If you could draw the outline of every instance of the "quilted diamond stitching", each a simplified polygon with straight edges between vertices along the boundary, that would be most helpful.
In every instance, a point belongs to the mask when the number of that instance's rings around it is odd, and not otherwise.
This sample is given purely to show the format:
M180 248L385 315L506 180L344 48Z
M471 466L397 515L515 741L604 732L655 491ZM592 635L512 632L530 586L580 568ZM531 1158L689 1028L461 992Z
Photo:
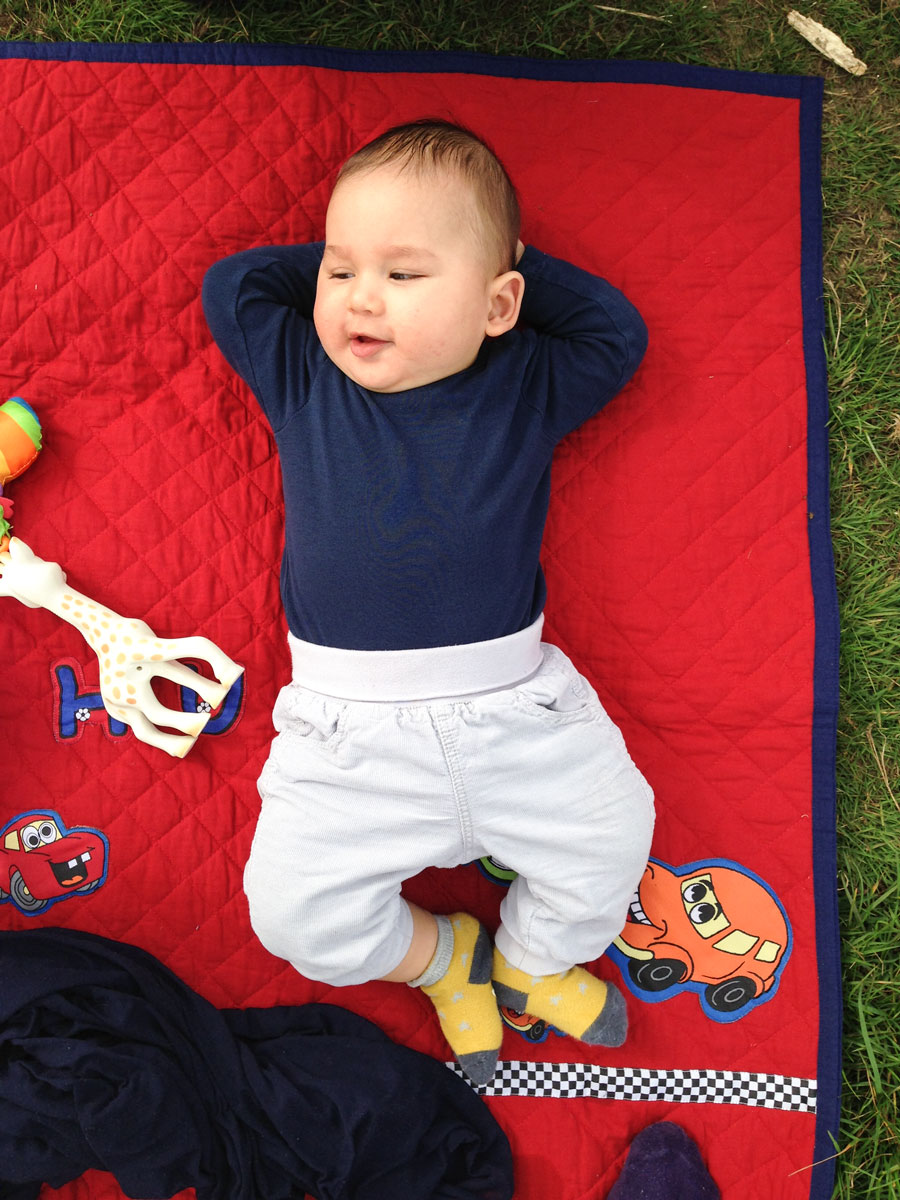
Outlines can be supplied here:
M249 242L308 237L320 227L328 172L363 135L417 107L455 112L483 125L489 97L515 92L522 113L533 112L559 143L560 165L548 185L536 154L500 127L494 140L520 162L536 196L550 190L546 215L526 206L534 236L551 250L583 258L632 290L652 327L647 369L590 432L573 436L557 457L547 566L552 590L547 629L586 664L657 781L666 849L674 862L696 859L709 847L740 857L746 827L764 824L773 793L801 797L807 748L760 753L754 729L729 727L729 713L752 676L722 682L710 666L728 645L734 622L760 621L796 594L807 563L786 561L767 578L767 592L740 598L691 663L677 651L703 609L666 602L672 579L702 557L711 532L665 541L663 523L628 491L622 463L646 486L668 479L683 510L721 471L722 462L772 437L754 406L802 408L802 372L785 392L784 361L798 362L797 277L798 214L780 198L796 186L795 166L782 158L797 117L792 103L719 94L690 94L691 132L651 158L618 142L615 119L592 141L589 105L602 89L433 76L396 78L282 68L171 67L73 62L17 65L0 148L0 225L11 270L0 291L9 338L0 362L10 392L27 391L47 421L47 448L18 490L21 532L44 554L62 560L77 583L175 633L195 624L248 663L248 707L235 731L202 741L186 762L169 767L128 738L117 745L90 726L72 746L53 745L46 710L48 664L67 655L88 664L78 640L38 612L0 631L4 662L14 662L33 716L22 731L30 787L109 832L113 865L107 888L89 901L56 906L53 919L137 942L159 954L216 1003L266 1003L325 997L355 1006L422 1050L442 1054L425 1006L378 985L338 995L309 985L258 949L249 933L240 877L258 805L255 782L269 732L268 711L286 667L277 597L280 501L272 444L250 399L209 345L197 299L203 270L216 257ZM808 912L810 812L804 794L795 821L764 830L767 864L798 932L794 973L787 972L776 1002L754 1012L749 1042L737 1027L707 1029L692 995L635 1010L629 1057L652 1064L661 1053L651 1033L656 1022L685 1047L700 1033L713 1061L747 1071L778 1060L794 1075L810 1073L809 997L800 980L815 975L814 929ZM733 571L770 539L799 546L804 505L790 490L802 474L804 444L795 438L790 455L758 465L751 495L765 497L782 469L792 481L755 535L718 561ZM726 1194L741 1195L739 1147L759 1138L758 1122L693 1114ZM785 1183L784 1162L797 1162L797 1126L769 1122L753 1168L758 1194L799 1198L804 1182ZM697 428L711 431L717 404L732 405L736 435L686 484L678 459L693 450L682 420L686 397ZM696 331L752 273L758 252L768 265L754 312L736 309L705 356L710 380L699 377ZM683 172L693 153L733 187L741 202L697 231L686 227L704 183ZM801 660L812 629L809 614L768 642L759 684L781 677L772 662ZM671 127L685 93L647 100L622 87L604 91L605 113L660 110ZM704 834L698 826L729 796L740 763L746 826ZM564 130L599 158L621 152L628 169L603 173L566 159ZM804 681L782 688L769 714L774 729L803 713ZM726 126L741 133L740 152L757 173L738 172L709 149ZM608 473L621 493L610 519L625 517L618 540L599 519L594 498ZM470 876L421 884L449 903L474 885ZM699 758L683 754L691 724L705 728L709 740ZM69 1193L118 1198L114 1185L93 1178ZM740 488L713 513L716 524L729 529ZM575 1109L563 1124L579 1147L588 1127ZM617 552L632 537L652 547L643 562ZM610 1138L625 1146L627 1117L609 1113ZM590 566L609 557L622 567L610 580ZM649 719L667 706L678 718L657 729ZM477 901L495 919L497 896L484 890ZM33 181L27 204L15 200L23 177ZM547 1042L542 1057L571 1054ZM107 119L130 104L132 120ZM647 435L669 426L671 443ZM599 1172L585 1144L585 1171ZM655 449L654 470L639 460ZM518 1139L521 1116L507 1122Z

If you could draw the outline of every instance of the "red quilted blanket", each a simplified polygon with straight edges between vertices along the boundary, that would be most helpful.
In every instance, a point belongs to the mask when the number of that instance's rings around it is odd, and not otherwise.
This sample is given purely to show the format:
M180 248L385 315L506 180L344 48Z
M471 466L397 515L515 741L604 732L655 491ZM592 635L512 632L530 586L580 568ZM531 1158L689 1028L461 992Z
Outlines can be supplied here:
M634 1135L653 1120L676 1120L696 1139L726 1200L827 1200L838 1108L839 1002L833 854L833 747L836 693L836 624L829 543L818 193L820 81L633 63L553 63L460 56L360 54L274 47L45 46L4 43L0 65L0 400L20 394L43 422L44 452L6 491L16 501L15 530L40 556L62 564L73 587L167 636L206 634L247 669L184 761L141 743L99 707L97 662L78 632L49 613L0 598L0 701L6 741L0 814L0 923L5 927L71 926L144 947L217 1006L290 1004L325 998L371 1017L396 1039L436 1056L446 1055L424 996L381 983L337 992L310 984L262 950L250 933L240 879L259 805L255 782L267 750L272 702L289 669L277 593L282 511L273 442L252 398L211 344L198 299L205 268L238 247L319 236L333 168L357 144L390 124L423 115L449 116L485 133L520 187L527 240L608 276L638 304L651 333L646 363L616 403L560 447L546 547L548 632L589 674L657 794L658 822L651 861L623 936L594 969L625 986L632 1033L622 1050L590 1049L510 1013L501 1073L484 1097L513 1142L520 1200L604 1200ZM442 911L465 905L494 921L504 880L490 862L416 878L408 894ZM82 888L28 874L30 840L65 841L69 869L90 842L93 872ZM64 1189L65 1200L113 1200L122 1193L98 1171Z

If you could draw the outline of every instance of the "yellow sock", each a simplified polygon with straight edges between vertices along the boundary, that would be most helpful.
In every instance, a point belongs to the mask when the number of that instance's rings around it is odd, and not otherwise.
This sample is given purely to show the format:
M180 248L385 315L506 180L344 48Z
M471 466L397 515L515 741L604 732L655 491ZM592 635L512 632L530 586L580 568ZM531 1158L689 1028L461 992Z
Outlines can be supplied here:
M493 971L494 989L499 1003L548 1022L564 1033L586 1043L615 1047L624 1043L627 1030L627 1013L624 998L614 986L598 979L582 967L575 966L561 973L542 976L533 976L510 965L499 951L495 949Z
M503 1028L492 986L492 943L488 933L475 918L465 913L457 913L447 917L438 917L439 935L438 946L431 964L419 979L412 981L411 986L419 986L435 1006L442 1030L459 1064L475 1084L487 1084L494 1074L501 1044Z

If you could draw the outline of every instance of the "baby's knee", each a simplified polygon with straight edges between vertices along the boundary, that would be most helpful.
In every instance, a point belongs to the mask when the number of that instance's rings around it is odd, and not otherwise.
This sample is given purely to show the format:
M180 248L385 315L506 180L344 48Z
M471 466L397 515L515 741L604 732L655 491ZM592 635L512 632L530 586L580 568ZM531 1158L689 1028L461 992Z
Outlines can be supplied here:
M361 920L357 912L342 909L334 900L315 895L286 895L281 891L258 886L251 877L245 880L251 927L264 948L276 957L284 959L308 979L334 986L347 986L367 982L389 973L403 957L403 950L392 960L395 951L381 930Z
M649 854L655 825L655 804L653 789L634 764L630 763L617 781L618 791L617 810L604 839L607 849L619 863L623 871L642 872Z
M649 854L655 823L655 806L653 790L641 775L639 790L640 799L634 807L631 844L632 848L632 857L636 860L636 865L643 869L643 861Z

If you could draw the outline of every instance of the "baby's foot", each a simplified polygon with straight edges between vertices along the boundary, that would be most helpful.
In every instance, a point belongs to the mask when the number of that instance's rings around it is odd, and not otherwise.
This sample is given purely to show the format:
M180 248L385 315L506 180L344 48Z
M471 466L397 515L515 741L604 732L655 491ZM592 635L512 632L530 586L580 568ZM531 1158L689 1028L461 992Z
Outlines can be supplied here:
M561 973L542 976L533 976L510 965L499 951L494 949L493 981L498 1003L548 1022L564 1033L586 1043L614 1047L622 1045L627 1033L627 1012L624 998L614 986L599 979L577 965Z
M503 1028L491 982L492 964L492 943L488 933L475 918L465 913L456 913L447 918L452 936L452 952L448 966L442 977L432 985L419 985L435 1006L442 1030L461 1068L475 1084L489 1083L495 1071L502 1039Z

